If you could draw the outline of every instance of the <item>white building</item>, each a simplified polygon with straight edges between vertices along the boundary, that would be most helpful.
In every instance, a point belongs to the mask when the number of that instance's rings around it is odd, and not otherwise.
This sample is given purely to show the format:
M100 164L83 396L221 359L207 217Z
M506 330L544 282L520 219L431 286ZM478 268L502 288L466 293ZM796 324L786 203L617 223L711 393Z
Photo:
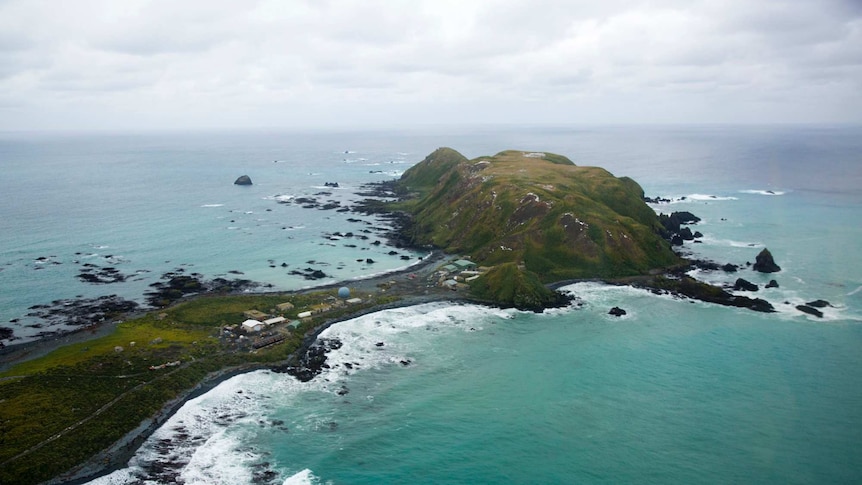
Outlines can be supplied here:
M244 321L241 325L242 325L242 329L248 332L259 332L264 328L264 324L262 322L255 320L249 319Z
M283 322L287 319L283 317L276 317L274 318L268 319L263 321L264 324L268 326L278 324Z

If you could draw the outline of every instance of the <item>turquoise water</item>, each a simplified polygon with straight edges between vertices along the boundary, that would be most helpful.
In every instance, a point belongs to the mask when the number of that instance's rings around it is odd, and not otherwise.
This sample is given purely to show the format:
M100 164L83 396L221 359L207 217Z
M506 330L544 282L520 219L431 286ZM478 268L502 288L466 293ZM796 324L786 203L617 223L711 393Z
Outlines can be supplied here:
M314 193L329 179L354 187L365 181L395 176L438 146L449 145L472 157L514 147L563 153L580 164L595 164L639 181L648 194L687 199L656 207L657 211L690 210L702 218L703 243L685 246L697 256L742 265L767 246L783 269L778 274L695 272L698 277L721 284L742 277L762 285L757 295L775 304L778 313L762 314L592 283L568 286L584 305L540 315L442 303L381 312L334 325L324 334L345 344L329 355L330 371L305 384L283 374L257 372L236 377L184 406L123 469L94 483L171 483L152 469L155 462L178 461L181 483L859 483L862 438L862 262L858 242L862 233L862 133L858 128L633 128L497 129L421 133L192 136L69 139L4 137L0 155L10 176L3 180L5 217L0 235L3 318L15 318L30 304L81 293L124 292L130 297L164 271L184 263L210 277L236 268L257 280L288 288L310 284L268 266L269 259L294 265L325 258L335 279L401 266L400 258L384 259L387 249L325 245L324 232L356 227L344 215L278 204L276 196ZM140 281L94 288L74 280L74 251L124 256L117 268L148 269ZM794 306L818 298L832 302L822 319L800 313ZM355 263L355 255L371 251L382 261L374 269ZM64 264L36 271L34 261L39 255L54 256ZM256 181L250 191L231 186L232 180L246 172ZM621 319L606 314L613 305L628 311ZM773 277L781 288L762 288Z

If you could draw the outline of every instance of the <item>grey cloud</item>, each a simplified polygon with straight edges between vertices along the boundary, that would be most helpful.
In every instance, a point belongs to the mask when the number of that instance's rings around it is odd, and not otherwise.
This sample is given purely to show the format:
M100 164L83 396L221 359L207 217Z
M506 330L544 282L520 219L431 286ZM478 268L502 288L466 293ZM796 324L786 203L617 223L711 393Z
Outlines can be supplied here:
M581 122L609 117L649 116L656 104L667 108L662 116L684 113L687 121L698 109L703 120L732 117L733 109L762 96L764 106L781 106L763 114L784 122L790 112L803 121L809 111L802 100L813 97L829 98L834 120L862 119L862 99L850 89L862 83L862 1L726 0L488 0L480 2L353 0L261 0L251 3L222 0L108 2L104 0L82 0L73 4L30 0L0 2L0 88L35 120L62 110L62 102L47 112L39 97L73 101L79 97L108 100L121 96L131 108L150 113L152 120L173 117L189 124L211 122L212 113L242 113L252 106L261 118L281 120L296 106L334 105L354 113L393 98L385 109L397 109L401 116L433 106L427 113L456 113L460 105L513 106L512 119L543 115L549 102L560 113L577 112ZM324 124L326 112L317 112L318 119Z

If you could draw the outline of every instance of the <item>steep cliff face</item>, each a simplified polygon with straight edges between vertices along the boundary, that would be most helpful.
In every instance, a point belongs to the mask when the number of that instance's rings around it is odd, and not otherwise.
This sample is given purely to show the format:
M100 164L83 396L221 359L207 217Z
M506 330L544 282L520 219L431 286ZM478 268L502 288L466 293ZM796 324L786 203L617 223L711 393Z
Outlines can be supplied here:
M606 278L642 274L654 269L679 263L679 259L660 236L661 226L656 215L643 201L643 189L630 178L617 178L602 168L577 166L564 156L535 152L505 151L493 156L469 160L450 148L440 148L405 173L400 180L401 187L418 195L407 206L414 217L414 237L417 242L434 245L452 253L468 254L480 265L520 264L524 271L535 273L544 283L574 278Z

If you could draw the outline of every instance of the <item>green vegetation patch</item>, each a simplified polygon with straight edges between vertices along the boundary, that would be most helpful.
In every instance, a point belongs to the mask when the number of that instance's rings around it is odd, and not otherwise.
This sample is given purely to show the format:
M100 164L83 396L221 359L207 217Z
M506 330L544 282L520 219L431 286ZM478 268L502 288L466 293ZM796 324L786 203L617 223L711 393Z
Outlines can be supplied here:
M292 320L299 312L326 307L333 301L334 289L300 294L281 295L277 294L199 297L167 309L118 324L110 335L60 348L40 358L18 364L0 375L0 483L30 484L49 480L85 461L106 448L161 410L166 403L183 395L212 372L283 362L301 345L304 334L325 322L338 320L357 312L394 301L396 297L363 295L363 304L335 307L308 318L276 344L257 349L221 335L225 326L238 324L245 320L243 313L249 309L275 315L278 304L289 302L294 306L282 314Z
M560 294L545 287L537 275L513 263L507 263L496 266L471 284L471 291L478 299L509 307L513 307L524 310L539 311L548 307L558 306L565 302Z

